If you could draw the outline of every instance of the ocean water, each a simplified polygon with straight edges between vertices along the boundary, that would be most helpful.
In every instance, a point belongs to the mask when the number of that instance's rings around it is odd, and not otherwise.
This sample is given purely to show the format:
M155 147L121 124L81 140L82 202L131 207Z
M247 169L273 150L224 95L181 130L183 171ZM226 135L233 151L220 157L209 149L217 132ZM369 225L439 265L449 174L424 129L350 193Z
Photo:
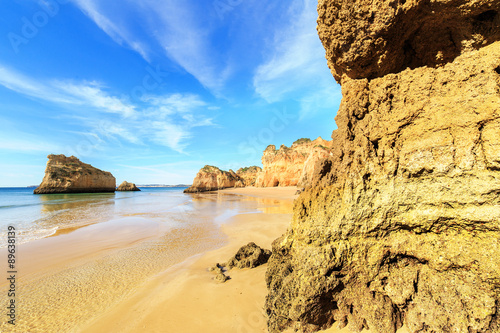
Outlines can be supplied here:
M0 248L6 247L7 229L10 224L16 228L18 243L22 244L33 240L51 236L64 229L79 227L123 217L137 216L160 221L173 227L189 217L194 208L193 197L182 192L185 188L142 188L140 192L126 192L87 194L65 194L33 195L33 188L0 188Z

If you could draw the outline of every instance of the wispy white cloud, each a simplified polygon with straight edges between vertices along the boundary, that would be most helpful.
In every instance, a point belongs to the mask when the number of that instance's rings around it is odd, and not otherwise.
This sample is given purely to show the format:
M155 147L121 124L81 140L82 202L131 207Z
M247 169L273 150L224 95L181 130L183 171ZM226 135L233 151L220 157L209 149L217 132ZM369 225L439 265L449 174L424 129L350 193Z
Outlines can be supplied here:
M329 104L334 102L335 83L328 69L324 55L324 50L318 37L315 23L317 14L316 12L316 0L297 0L292 2L289 15L290 19L289 23L280 30L275 33L273 45L269 48L266 60L256 70L253 80L254 88L257 94L270 103L277 102L287 98L298 98L303 107L302 115L311 110L311 104Z
M148 52L146 50L144 43L134 38L125 25L118 26L108 17L103 14L100 6L101 2L93 0L72 0L74 4L78 6L82 12L95 22L95 24L113 39L118 44L129 47L141 55L146 61L150 61Z
M69 81L55 80L36 80L16 71L12 70L0 65L0 85L1 85L11 90L27 96L59 104L88 106L102 112L113 113L119 114L125 117L129 117L135 115L135 107L129 104L116 97L111 96L101 88L97 82L86 82L74 83Z
M167 56L186 71L197 79L203 86L216 93L221 90L232 71L231 67L220 55L221 50L213 45L214 27L206 13L200 10L200 5L197 1L177 0L143 0L139 2L126 1L120 6L110 6L106 0L72 0L77 7L118 44L133 49L149 62L150 58L149 50L159 48L161 53ZM133 21L141 21L140 27L133 27ZM133 12L133 19L125 19Z
M120 114L127 118L136 115L135 107L123 101L119 98L110 95L103 91L102 87L98 83L94 82L80 84L76 84L65 82L57 81L53 83L53 87L73 98L77 101L75 104L88 105L107 112Z
M94 82L72 82L57 80L36 80L20 73L0 66L0 85L24 95L56 104L60 107L65 108L76 106L86 110L82 113L75 113L69 108L67 118L78 120L79 124L88 127L86 137L92 136L92 142L99 146L110 140L123 141L139 145L145 145L151 143L168 147L178 152L182 152L188 144L188 139L192 137L192 130L196 127L214 125L211 117L206 116L205 112L210 106L197 95L193 94L181 94L153 95L145 96L139 105L134 105L106 92L101 84ZM49 146L32 144L31 146L26 142L26 149L44 151L49 150L58 151ZM15 149L23 144L9 139L0 149ZM94 114L88 112L88 108L96 110Z
M40 83L20 73L8 69L0 65L0 85L1 85L11 90L25 95L58 103L75 103L75 99L65 95L55 90L50 89L49 86Z
M152 105L152 106L149 110L150 114L157 117L162 118L169 116L175 113L188 114L194 108L199 107L203 107L207 105L204 101L202 101L198 95L192 94L183 94L175 93L170 95L164 96L153 96L151 95L142 97L144 101Z
M265 53L265 61L256 68L253 83L255 92L270 104L290 97L298 99L316 89L323 91L322 87L334 87L335 83L327 67L323 48L319 40L316 29L316 10L317 0L293 0L288 4L264 4L242 2L228 7L230 11L224 16L227 20L222 22L214 10L214 4L201 4L195 0L159 0L125 1L118 6L109 4L106 0L72 0L74 4L118 44L131 48L140 54L149 62L149 54L146 50L158 50L158 55L162 53L194 77L205 87L219 97L226 85L238 71L246 71L250 68L241 68L235 59L245 58L246 54L255 50L245 50L245 44L259 45ZM275 16L278 7L280 12L288 8L288 14ZM220 35L221 24L229 35ZM273 42L270 47L266 43L270 35ZM267 22L275 18L278 22ZM243 44L239 44L238 40L244 40ZM306 95L304 101L312 97ZM248 33L257 35L247 36Z
M195 77L201 84L209 89L216 91L220 90L231 73L231 68L226 64L216 61L221 52L211 45L212 39L212 28L207 20L199 17L194 5L187 1L167 1L149 0L148 2L153 10L154 7L158 19L156 23L158 28L157 39L169 57L181 66L189 73Z

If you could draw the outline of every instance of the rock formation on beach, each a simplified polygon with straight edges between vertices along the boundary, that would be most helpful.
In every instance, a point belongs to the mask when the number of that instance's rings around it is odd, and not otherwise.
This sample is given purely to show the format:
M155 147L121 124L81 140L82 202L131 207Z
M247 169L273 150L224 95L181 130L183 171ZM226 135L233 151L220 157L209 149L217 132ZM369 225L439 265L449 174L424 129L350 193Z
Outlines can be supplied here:
M134 183L130 183L125 181L118 186L117 191L141 191Z
M260 167L256 166L250 166L252 167L247 167L238 169L236 173L241 179L236 185L236 187L239 187L254 186L258 175L262 170Z
M322 145L314 145L311 149L307 158L303 164L303 168L297 186L301 188L307 187L312 181L313 176L319 172L323 167L323 161L328 158L332 156L332 151L331 146L334 141L329 141L331 142L327 142L328 146Z
M224 283L231 278L225 273L235 267L240 269L249 268L255 268L262 265L267 263L271 255L271 251L260 247L253 242L250 242L239 249L236 254L232 257L225 263L221 264L217 263L208 270L216 274L214 280L219 283Z
M264 264L268 262L268 260L271 255L271 251L260 247L253 242L251 242L246 245L241 247L233 257L229 259L227 263L223 265L231 269L235 267L242 269L243 268L254 268Z
M270 333L293 329L304 333L326 328L337 322L358 331L369 328L372 332L393 333L404 324L410 332L500 332L500 41L500 1L468 0L404 1L374 0L319 0L318 32L325 48L328 64L335 78L342 86L343 99L336 118L338 129L333 132L332 156L316 163L316 171L306 183L306 189L295 202L293 222L288 232L274 242L266 278L269 293L265 305Z
M212 166L206 165L198 172L193 182L192 186L185 190L184 189L184 193L194 193L217 190L226 188L235 187L236 183L241 180L239 176L231 170L227 171L223 171L216 167Z
M34 194L70 193L85 193L108 192L114 192L116 188L116 180L111 173L103 171L82 162L74 156L68 157L64 155L49 155L44 177L40 186L34 190Z
M254 186L261 187L290 186L297 186L301 179L309 177L303 174L304 170L307 172L311 170L311 167L304 169L305 164L313 150L328 151L332 143L320 137L312 142L310 139L300 139L294 142L290 148L283 145L278 149L273 145L268 146L264 152L262 157L263 169L258 176Z
M304 186L309 183L313 175L317 170L322 160L331 155L331 148L334 141L326 141L320 137L312 142L310 139L300 139L294 142L290 148L283 145L277 151L274 145L269 145L263 153L262 161L265 169L256 166L241 168L235 173L231 170L228 172L213 166L206 166L201 169L196 176L191 187L183 191L186 193L194 193L221 189L233 187L244 187L249 186L264 187L287 186Z

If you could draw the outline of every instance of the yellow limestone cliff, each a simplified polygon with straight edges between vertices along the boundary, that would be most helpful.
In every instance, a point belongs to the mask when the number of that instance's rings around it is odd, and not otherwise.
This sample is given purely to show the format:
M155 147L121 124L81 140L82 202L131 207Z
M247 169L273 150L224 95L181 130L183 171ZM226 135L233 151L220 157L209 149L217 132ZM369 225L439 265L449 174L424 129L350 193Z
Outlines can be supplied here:
M84 193L107 192L114 192L116 188L116 180L111 173L100 170L82 162L74 156L68 157L64 155L49 155L44 177L39 187L34 190L34 194L69 193Z
M325 48L328 64L336 80L341 84L343 97L336 119L338 129L333 132L332 156L320 161L305 190L295 202L293 221L288 232L275 241L266 276L268 292L265 308L270 333L281 332L288 329L300 332L313 332L339 323L357 331L369 328L371 332L393 333L404 324L410 332L500 332L500 1L472 0L399 1L387 0L319 0L318 34Z

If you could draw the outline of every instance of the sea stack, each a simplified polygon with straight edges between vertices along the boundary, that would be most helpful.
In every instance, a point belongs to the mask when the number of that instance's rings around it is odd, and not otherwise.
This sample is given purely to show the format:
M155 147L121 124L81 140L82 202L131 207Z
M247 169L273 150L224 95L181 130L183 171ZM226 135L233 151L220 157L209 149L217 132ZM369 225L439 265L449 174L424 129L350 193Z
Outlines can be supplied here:
M210 191L215 191L221 189L235 187L236 183L242 179L232 170L224 171L214 166L206 165L198 172L193 182L193 185L184 191L184 193L196 193Z
M355 331L368 329L372 332L393 333L404 324L410 332L500 332L500 0L464 0L406 1L380 0L319 0L318 30L332 74L342 87L343 98L336 117L338 129L333 132L332 156L323 160L295 203L292 225L285 235L275 241L266 276L268 291L265 308L270 333L292 330L311 333L338 323Z
M49 155L44 177L39 187L34 190L34 194L76 193L85 193L114 192L116 189L116 180L110 172L103 171L82 162L74 156L68 157L64 155Z
M134 183L130 183L125 181L121 183L116 190L119 191L141 191Z

